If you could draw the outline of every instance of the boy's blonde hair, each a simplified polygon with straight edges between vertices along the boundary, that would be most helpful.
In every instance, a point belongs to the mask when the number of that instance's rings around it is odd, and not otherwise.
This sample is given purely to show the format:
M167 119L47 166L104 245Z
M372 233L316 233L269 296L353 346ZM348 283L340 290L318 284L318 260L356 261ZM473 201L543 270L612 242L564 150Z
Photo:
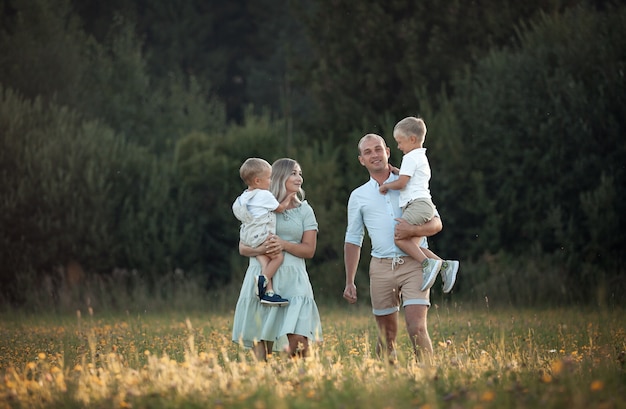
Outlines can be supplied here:
M417 117L406 117L400 121L396 124L393 131L394 135L398 134L400 136L405 137L416 136L419 142L423 144L427 130L425 123L421 118Z
M252 185L255 178L268 169L271 169L271 165L265 160L260 158L249 158L240 166L240 176L243 181L248 185Z

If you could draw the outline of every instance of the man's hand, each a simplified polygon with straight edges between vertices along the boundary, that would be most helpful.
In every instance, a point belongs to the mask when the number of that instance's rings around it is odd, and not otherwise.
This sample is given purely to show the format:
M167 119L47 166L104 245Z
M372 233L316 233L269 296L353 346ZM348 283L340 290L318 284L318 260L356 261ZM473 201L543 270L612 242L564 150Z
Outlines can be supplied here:
M440 232L443 227L440 217L434 217L423 225L413 225L401 218L396 218L397 224L395 227L394 238L396 240L403 240L410 239L414 237L430 237Z
M389 189L388 188L386 184L384 184L379 187L379 192L382 194L386 194Z
M414 226L408 222L404 219L400 218L396 218L397 224L395 227L394 238L396 240L402 240L411 239L414 235Z
M350 284L345 287L343 295L344 299L345 299L351 304L355 304L357 301L357 292L356 287L354 284Z

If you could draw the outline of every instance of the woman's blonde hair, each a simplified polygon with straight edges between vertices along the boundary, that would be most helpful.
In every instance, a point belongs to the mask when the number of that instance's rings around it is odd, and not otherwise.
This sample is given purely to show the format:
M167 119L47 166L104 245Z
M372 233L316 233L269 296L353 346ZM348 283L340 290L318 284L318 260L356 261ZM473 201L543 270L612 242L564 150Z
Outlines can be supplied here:
M270 186L270 190L278 200L280 202L286 198L287 194L285 186L286 181L291 175L296 165L300 165L295 160L288 158L282 158L275 161L272 165L272 174ZM296 202L299 203L305 198L305 193L301 187L295 198Z

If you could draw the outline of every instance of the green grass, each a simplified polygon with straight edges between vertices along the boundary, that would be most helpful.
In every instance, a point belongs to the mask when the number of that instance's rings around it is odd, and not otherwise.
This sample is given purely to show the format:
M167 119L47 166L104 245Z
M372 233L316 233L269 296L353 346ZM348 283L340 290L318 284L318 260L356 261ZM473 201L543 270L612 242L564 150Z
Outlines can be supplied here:
M312 357L305 360L292 360L275 353L267 363L256 363L250 353L230 342L232 312L101 314L92 310L70 315L3 312L0 317L0 408L50 408L54 407L133 408L378 408L626 408L626 317L623 310L565 308L540 310L505 310L445 304L433 306L429 314L429 327L435 350L434 365L426 366L416 363L406 334L402 332L398 342L399 362L392 366L374 357L374 346L377 333L370 311L364 306L320 306L325 342L314 348Z

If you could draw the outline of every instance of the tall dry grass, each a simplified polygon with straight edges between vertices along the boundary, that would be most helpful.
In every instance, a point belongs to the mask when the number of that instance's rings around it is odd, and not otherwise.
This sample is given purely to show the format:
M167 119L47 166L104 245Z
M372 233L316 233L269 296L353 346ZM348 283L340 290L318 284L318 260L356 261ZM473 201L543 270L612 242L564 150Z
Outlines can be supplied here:
M416 361L405 333L398 340L399 361L393 366L375 356L374 347L377 334L373 319L365 306L353 308L348 306L321 307L325 341L314 347L311 358L294 360L276 353L266 362L256 362L249 352L230 341L232 312L103 314L89 309L70 315L25 315L14 312L3 314L0 329L0 407L17 408L87 407L92 408L204 407L241 408L532 408L538 407L571 408L626 408L626 375L625 371L626 321L623 311L562 309L544 310L495 310L484 305L479 308L450 304L431 307L429 324L436 352L431 366Z

